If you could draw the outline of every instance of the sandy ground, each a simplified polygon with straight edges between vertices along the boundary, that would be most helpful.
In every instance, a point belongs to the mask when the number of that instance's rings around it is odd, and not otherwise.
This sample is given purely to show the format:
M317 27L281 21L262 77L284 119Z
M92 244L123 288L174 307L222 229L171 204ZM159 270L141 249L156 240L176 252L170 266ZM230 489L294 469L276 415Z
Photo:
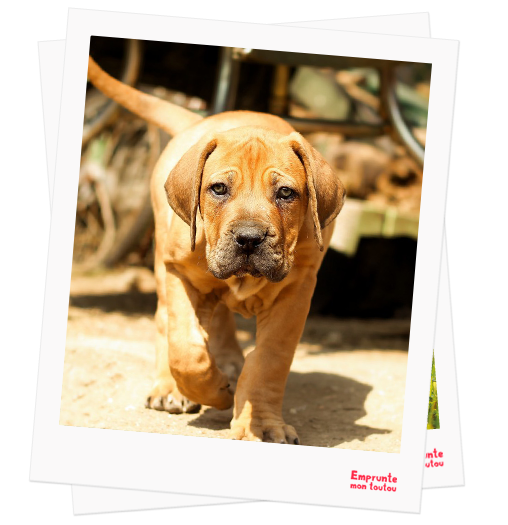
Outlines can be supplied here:
M232 410L224 411L203 407L198 414L175 415L146 409L144 403L153 379L155 327L153 317L156 302L153 276L147 269L129 269L90 276L72 276L60 420L63 425L222 438L227 437ZM297 429L302 445L398 453L400 449L409 328L409 320L344 320L310 317L296 353L285 394L284 419ZM254 346L255 320L238 319L238 338L246 352Z

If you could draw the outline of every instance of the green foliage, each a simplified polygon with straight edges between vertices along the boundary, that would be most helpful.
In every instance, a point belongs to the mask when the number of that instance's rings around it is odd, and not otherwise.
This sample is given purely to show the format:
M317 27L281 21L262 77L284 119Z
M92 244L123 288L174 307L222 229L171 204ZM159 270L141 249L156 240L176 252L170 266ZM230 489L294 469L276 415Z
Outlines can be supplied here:
M439 429L440 427L439 417L438 400L436 380L435 363L433 354L431 375L430 392L429 396L428 419L427 429Z

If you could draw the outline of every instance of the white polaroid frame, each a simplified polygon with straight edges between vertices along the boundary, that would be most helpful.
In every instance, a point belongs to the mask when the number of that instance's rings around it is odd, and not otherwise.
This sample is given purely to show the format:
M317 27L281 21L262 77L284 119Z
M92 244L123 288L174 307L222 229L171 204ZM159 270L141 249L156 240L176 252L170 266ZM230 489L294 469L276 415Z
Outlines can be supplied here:
M448 257L445 232L443 243L442 269L440 277L438 307L434 351L439 412L440 428L427 431L426 453L423 488L451 487L464 485L464 474L460 425L460 421L453 333L451 300L449 280Z
M452 41L335 32L277 26L209 21L117 13L70 10L61 111L59 140L50 242L31 470L31 480L219 496L416 512L420 505L429 373L432 350L455 84L458 44ZM271 444L59 426L60 399L70 278L76 191L79 166L88 46L91 34L97 35L165 41L170 33L171 41L377 58L433 63L424 181L414 291L401 451L396 454L304 447L283 447ZM356 491L349 489L353 470L369 475L397 476L397 492ZM192 454L165 457L157 453L170 444L181 451L192 450ZM230 476L231 469L223 469L224 459L248 475ZM275 464L284 481L270 470ZM178 472L178 476L166 476L167 472ZM301 480L312 480L311 487Z

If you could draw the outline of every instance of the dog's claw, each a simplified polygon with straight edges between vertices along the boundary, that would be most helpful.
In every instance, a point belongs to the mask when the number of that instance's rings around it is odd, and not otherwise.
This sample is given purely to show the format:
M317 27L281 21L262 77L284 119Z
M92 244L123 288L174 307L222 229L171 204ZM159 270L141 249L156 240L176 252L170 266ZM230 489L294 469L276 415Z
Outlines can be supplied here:
M162 397L157 397L152 400L150 408L160 411L164 410L164 406L163 399Z
M183 398L184 412L187 413L197 413L201 409L201 405L190 400L186 398Z

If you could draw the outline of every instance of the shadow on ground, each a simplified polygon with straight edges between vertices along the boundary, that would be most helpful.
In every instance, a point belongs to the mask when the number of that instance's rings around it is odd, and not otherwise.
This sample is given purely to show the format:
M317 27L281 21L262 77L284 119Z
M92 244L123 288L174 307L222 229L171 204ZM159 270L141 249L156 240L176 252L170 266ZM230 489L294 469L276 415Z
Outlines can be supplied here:
M318 372L306 373L290 372L285 397L283 415L286 423L293 425L297 429L302 445L326 447L335 447L343 443L355 440L363 441L372 434L388 434L391 430L369 427L355 422L367 414L364 407L367 396L371 391L372 387L342 376ZM193 427L212 430L222 430L229 429L233 410L221 411L210 408L188 423Z
M70 306L86 309L98 309L106 313L117 312L127 315L154 315L156 310L157 300L156 292L143 292L135 289L124 292L117 293L70 295Z

